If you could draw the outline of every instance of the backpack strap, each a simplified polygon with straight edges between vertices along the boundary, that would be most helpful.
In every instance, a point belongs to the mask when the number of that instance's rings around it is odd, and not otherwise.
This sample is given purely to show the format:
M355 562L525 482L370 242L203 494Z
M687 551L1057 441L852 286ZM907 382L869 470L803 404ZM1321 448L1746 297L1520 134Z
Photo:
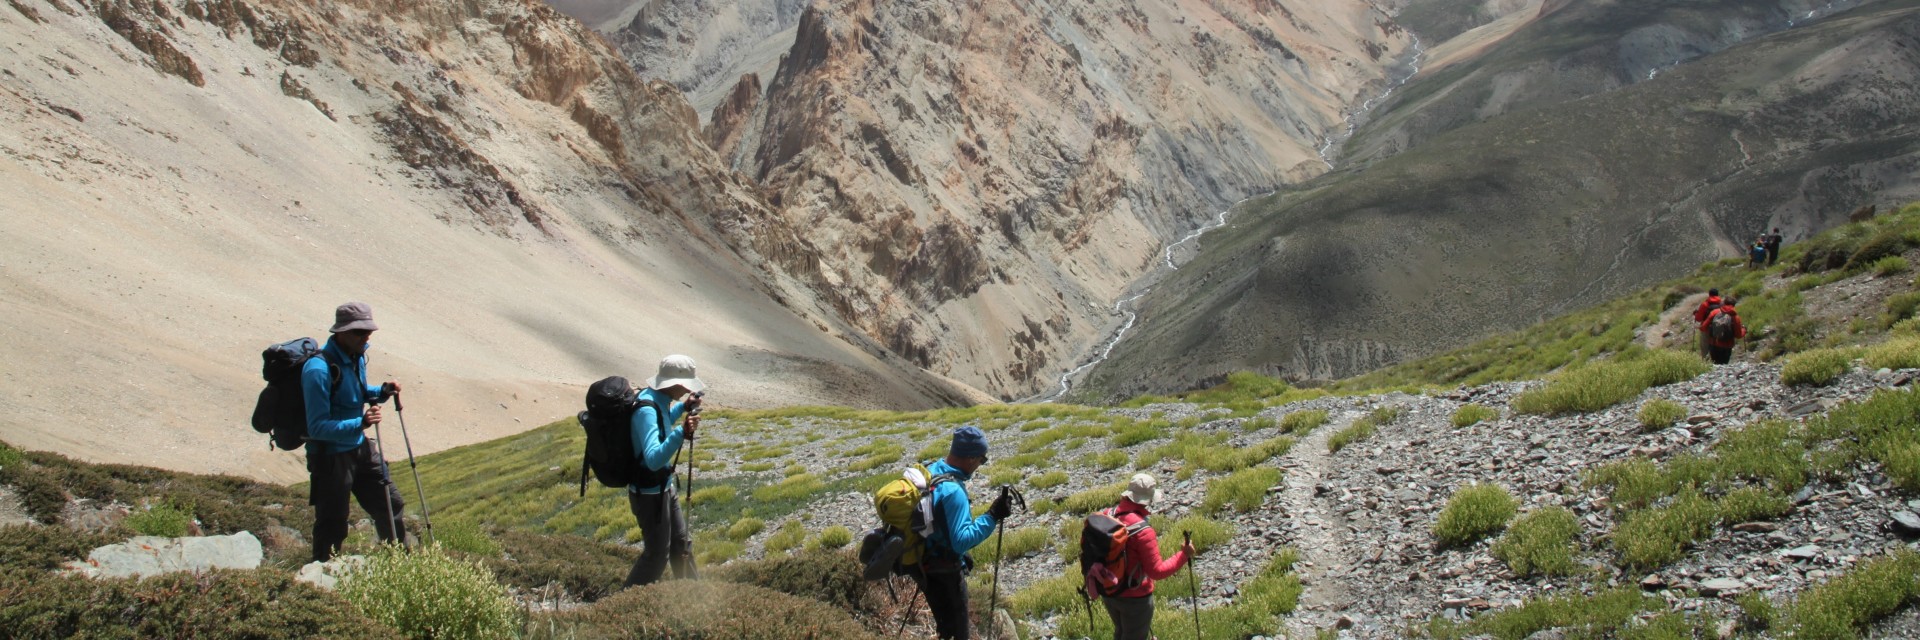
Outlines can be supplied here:
M956 474L942 473L933 476L928 480L927 491L930 511L938 508L936 488L941 484L958 481ZM952 534L950 522L942 522L943 526L934 528L934 532L942 532L946 534L944 544L928 546L937 552L944 546L947 555L958 555L951 547ZM927 517L940 517L938 513L930 512Z

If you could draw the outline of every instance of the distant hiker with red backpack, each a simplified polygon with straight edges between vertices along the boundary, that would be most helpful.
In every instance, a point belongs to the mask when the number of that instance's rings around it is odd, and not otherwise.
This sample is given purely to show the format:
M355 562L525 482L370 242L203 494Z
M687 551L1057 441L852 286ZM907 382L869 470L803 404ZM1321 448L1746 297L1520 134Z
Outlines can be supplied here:
M400 384L392 379L376 387L366 383L367 352L371 335L377 328L368 305L357 301L338 306L330 338L318 355L307 358L299 373L306 417L305 449L310 477L310 503L314 509L312 560L322 562L329 560L347 536L350 495L372 518L379 540L405 542L402 496L392 483L385 457L363 433L383 420L380 405L400 391Z
M645 467L638 470L628 487L630 509L642 530L644 548L625 581L626 586L646 585L659 580L670 561L676 578L691 578L695 569L690 552L691 542L683 512L675 497L673 485L673 461L683 443L693 440L699 423L699 415L689 415L690 409L698 406L706 386L697 378L693 358L677 354L668 356L660 362L657 373L635 397L636 402L628 421L634 457ZM684 418L684 425L676 430L669 428Z
M1709 346L1709 341L1705 324L1708 314L1721 305L1723 301L1717 288L1713 288L1708 291L1708 296L1696 309L1693 314L1694 322L1699 326L1698 337L1698 344L1701 357L1706 358L1710 357Z
M1160 554L1156 531L1146 523L1150 507L1161 500L1161 493L1153 476L1141 473L1133 475L1117 506L1088 516L1081 537L1081 563L1089 597L1098 593L1113 623L1115 640L1144 640L1150 637L1154 611L1153 594L1156 581L1170 577L1194 557L1196 550L1188 540L1173 557L1163 559Z
M1746 336L1746 330L1735 309L1735 300L1729 298L1707 315L1706 319L1701 325L1701 329L1707 335L1711 359L1714 364L1727 364L1730 360L1732 350L1738 340Z

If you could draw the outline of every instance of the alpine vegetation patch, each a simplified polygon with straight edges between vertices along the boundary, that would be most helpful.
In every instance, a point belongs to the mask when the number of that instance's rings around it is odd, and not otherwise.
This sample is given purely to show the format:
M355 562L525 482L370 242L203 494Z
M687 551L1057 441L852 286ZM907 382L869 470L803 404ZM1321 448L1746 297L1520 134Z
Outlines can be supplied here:
M1328 421L1328 412L1324 410L1304 410L1291 413L1284 417L1280 424L1283 431L1297 435L1306 435Z
M1573 558L1575 539L1579 532L1578 519L1570 510L1556 506L1531 512L1517 519L1491 548L1492 555L1506 563L1517 575L1524 577L1537 574L1548 575L1570 575L1579 571L1581 567Z
M1503 487L1494 484L1472 483L1456 491L1440 514L1432 531L1442 548L1469 544L1504 528L1513 517L1517 508L1516 500Z
M1643 403L1637 416L1643 432L1659 431L1671 427L1686 416L1687 408L1673 401L1662 398L1655 398Z
M1228 476L1213 479L1208 483L1206 496L1200 510L1206 514L1214 514L1230 504L1238 513L1247 513L1257 508L1262 504L1269 489L1279 485L1282 475L1281 470L1269 467L1254 467L1235 472Z
M1456 428L1470 426L1477 423L1498 418L1499 414L1497 410L1475 403L1470 403L1462 406L1453 413L1450 419L1451 424Z
M1389 424L1398 418L1403 410L1397 406L1387 406L1376 409L1329 437L1327 444L1330 452L1336 452L1350 444L1371 437L1379 426Z
M1863 562L1839 577L1800 594L1786 614L1794 638L1825 639L1852 639L1870 623L1890 615L1920 598L1920 553L1901 548L1890 554Z
M385 545L368 558L366 565L346 576L339 592L369 617L412 637L512 638L517 625L519 611L505 587L496 581L492 572L478 563L454 558L435 545L413 550L394 545Z
M1650 569L1662 566L1680 558L1686 546L1710 533L1719 515L1718 506L1690 488L1681 492L1666 506L1631 512L1615 531L1612 542L1623 563L1636 569Z
M1598 411L1638 395L1648 388L1688 380L1708 370L1709 365L1691 352L1631 350L1610 360L1579 365L1551 377L1544 386L1521 394L1511 402L1515 412L1530 414L1554 414Z
M1781 370L1781 383L1787 386L1825 386L1831 384L1849 369L1857 351L1853 348L1831 348L1806 351L1788 357Z

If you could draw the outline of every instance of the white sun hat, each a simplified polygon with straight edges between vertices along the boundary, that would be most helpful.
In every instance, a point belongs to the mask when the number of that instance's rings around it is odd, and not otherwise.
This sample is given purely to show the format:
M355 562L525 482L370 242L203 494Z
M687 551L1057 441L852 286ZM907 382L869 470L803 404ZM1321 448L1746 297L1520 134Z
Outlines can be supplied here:
M705 385L696 376L694 359L685 355L675 354L662 358L656 375L648 380L648 386L653 389L661 390L678 385L696 393L704 391Z

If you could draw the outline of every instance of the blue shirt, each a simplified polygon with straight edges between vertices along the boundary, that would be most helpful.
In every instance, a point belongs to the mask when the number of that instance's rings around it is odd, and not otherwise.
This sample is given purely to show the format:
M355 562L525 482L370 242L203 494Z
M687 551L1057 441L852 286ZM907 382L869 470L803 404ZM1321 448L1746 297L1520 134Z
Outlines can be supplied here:
M956 478L956 482L942 483L933 488L934 506L942 516L942 521L946 523L945 535L935 532L935 538L943 539L953 555L958 556L966 553L990 537L997 523L990 513L971 518L970 500L963 483L972 475L949 464L943 459L927 465L928 471L934 475L949 474Z
M384 402L380 387L366 384L366 356L346 357L333 339L329 338L323 350L326 357L312 357L303 364L301 381L307 424L307 453L339 453L353 450L365 443L363 417L365 404ZM329 358L344 365L339 387L332 387Z
M677 425L688 410L684 403L676 404L663 392L649 388L638 391L638 399L652 402L654 406L640 405L630 418L630 432L634 448L634 454L649 470L658 471L669 467L680 448L684 438L684 430ZM654 407L669 407L667 423L671 429L662 442L658 413ZM660 493L664 487L641 487L637 485L629 485L629 493L650 494Z

